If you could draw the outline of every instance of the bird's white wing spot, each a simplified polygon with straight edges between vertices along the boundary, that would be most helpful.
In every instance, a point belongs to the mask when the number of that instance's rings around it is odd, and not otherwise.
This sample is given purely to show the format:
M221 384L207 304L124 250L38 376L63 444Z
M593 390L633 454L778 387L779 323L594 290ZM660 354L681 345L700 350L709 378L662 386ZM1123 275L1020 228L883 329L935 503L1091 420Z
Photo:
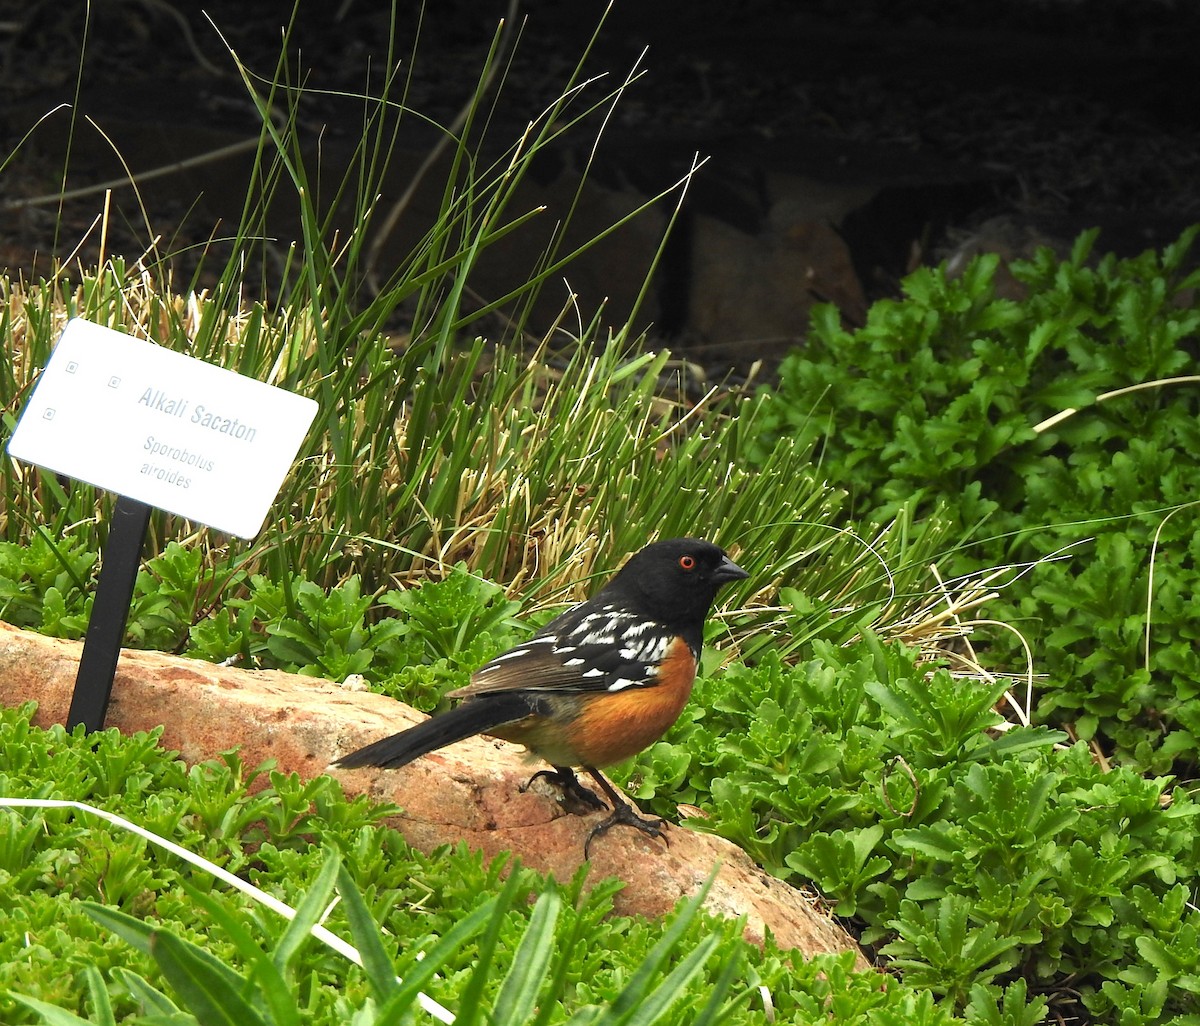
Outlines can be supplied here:
M583 645L610 646L615 644L616 640L612 633L602 630L585 635L582 640Z
M625 678L617 678L608 685L607 690L611 692L619 691L631 687L635 687L645 683L642 681L632 680Z
M500 662L525 656L529 654L529 648L517 648L504 653L494 658L493 662Z
M640 642L635 642L623 648L621 654L622 658L643 663L649 665L655 664L665 657L672 639L659 635Z

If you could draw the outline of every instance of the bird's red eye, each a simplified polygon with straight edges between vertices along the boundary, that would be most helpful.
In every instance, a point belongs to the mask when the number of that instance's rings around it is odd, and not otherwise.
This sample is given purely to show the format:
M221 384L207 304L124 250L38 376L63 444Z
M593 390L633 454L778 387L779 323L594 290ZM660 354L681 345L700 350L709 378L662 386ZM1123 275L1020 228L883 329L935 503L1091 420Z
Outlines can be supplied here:
M690 555L684 555L679 558L679 566L683 569L687 571L694 569L696 565L696 561L694 557Z

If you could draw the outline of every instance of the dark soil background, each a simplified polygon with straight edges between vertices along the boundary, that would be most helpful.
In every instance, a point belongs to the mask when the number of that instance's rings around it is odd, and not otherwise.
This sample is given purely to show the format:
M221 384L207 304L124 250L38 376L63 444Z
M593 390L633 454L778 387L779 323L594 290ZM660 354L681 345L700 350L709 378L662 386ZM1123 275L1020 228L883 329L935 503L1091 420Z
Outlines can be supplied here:
M615 84L639 61L646 73L615 108L591 176L606 209L628 208L678 178L695 153L712 157L693 184L685 214L639 323L714 369L785 350L803 336L806 307L817 299L834 299L851 322L917 263L988 248L1016 256L1043 242L1063 247L1085 227L1101 226L1100 249L1129 254L1169 242L1200 215L1200 5L1180 0L1003 0L994 3L867 0L698 2L615 0L586 65ZM83 5L44 2L0 5L0 144L9 160L0 177L0 268L34 277L51 273L55 260L93 261L100 252L102 192L59 203L62 185L72 190L123 176L148 170L257 136L259 122L226 48L269 79L291 5L213 0L203 6L168 0L94 0L88 20ZM345 95L379 88L391 16L384 2L301 3L292 40L293 62L312 91L302 107L302 128L325 153L350 146L362 106ZM115 188L104 243L107 253L137 259L156 235L186 283L215 225L236 222L246 190L247 165L228 159L146 181L140 189ZM479 76L505 3L434 0L400 7L396 49L407 58L408 106L443 124L451 122ZM516 7L514 47L487 135L499 151L556 97L605 12L596 0L527 0ZM654 225L641 238L629 233L573 282L585 311L607 298L609 321L620 325L654 239ZM583 168L599 122L593 120L568 136L534 176L551 193ZM416 156L429 151L438 135L418 118L407 118L399 144Z

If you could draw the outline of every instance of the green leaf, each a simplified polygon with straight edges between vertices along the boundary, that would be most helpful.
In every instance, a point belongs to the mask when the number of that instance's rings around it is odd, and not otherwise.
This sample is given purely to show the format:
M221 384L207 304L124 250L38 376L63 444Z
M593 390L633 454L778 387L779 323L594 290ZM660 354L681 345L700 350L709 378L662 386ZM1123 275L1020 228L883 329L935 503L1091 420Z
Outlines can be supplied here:
M167 932L155 930L150 937L150 951L164 976L179 996L183 1006L193 1013L202 1026L268 1026L267 1022L244 995L249 989L249 984L233 970L204 950Z
M42 1021L51 1026L92 1026L90 1020L84 1019L52 1004L8 990L6 996L25 1006L41 1016Z
M86 901L81 903L85 912L100 925L114 933L127 943L144 953L150 954L150 942L154 929L150 926L137 918L95 902Z
M194 1023L195 1018L182 1011L168 996L152 985L143 977L122 966L113 967L112 975L128 992L139 1005L147 1017L162 1022L176 1022L187 1020Z
M544 982L554 950L556 937L556 925L563 902L556 889L543 891L535 904L521 941L513 955L511 967L502 984L491 1013L491 1021L498 1024L522 1024L528 1021L536 1006L540 990Z
M1067 733L1040 726L1026 728L1020 727L1004 731L989 743L967 754L967 758L974 761L996 760L1030 750L1044 749L1067 743L1070 739Z
M675 953L685 933L698 914L715 876L715 870L698 893L680 907L658 941L631 975L626 985L596 1021L604 1026L625 1026L630 1023L639 1022L640 1006L653 978L657 975L665 961ZM653 1006L660 1010L666 1007L662 1002L669 997L673 1002L678 980L671 987L663 990Z
M296 914L289 922L273 953L272 960L280 976L292 967L302 947L311 941L311 930L321 921L341 872L341 857L335 852L327 850L325 861L296 909Z
M1039 1026L1044 1022L1048 1004L1046 997L1040 995L1029 1000L1026 980L1021 978L1004 988L975 984L970 991L970 1001L965 1011L965 1018L968 1026ZM1002 994L999 1004L995 999Z
M380 930L351 875L345 867L331 857L328 863L336 866L338 892L342 899L354 944L362 959L362 964L377 1004L385 1004L398 988L395 967L382 942Z

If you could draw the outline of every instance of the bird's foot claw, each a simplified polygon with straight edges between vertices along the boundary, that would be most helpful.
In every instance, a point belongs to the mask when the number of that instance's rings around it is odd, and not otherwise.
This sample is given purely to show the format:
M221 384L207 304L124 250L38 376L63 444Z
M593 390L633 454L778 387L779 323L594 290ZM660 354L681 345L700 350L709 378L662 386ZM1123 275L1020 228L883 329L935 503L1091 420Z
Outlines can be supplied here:
M613 827L619 825L632 827L650 836L662 840L669 848L669 841L662 828L666 825L662 818L648 818L638 815L630 805L622 803L617 805L611 815L593 828L589 833L584 845L584 853L585 859L589 858L590 845L597 836L605 833Z
M534 774L520 790L526 791L535 780L544 777L563 792L563 806L572 814L581 815L598 810L607 810L608 806L592 791L581 783L570 768L557 767L550 770L542 770Z

